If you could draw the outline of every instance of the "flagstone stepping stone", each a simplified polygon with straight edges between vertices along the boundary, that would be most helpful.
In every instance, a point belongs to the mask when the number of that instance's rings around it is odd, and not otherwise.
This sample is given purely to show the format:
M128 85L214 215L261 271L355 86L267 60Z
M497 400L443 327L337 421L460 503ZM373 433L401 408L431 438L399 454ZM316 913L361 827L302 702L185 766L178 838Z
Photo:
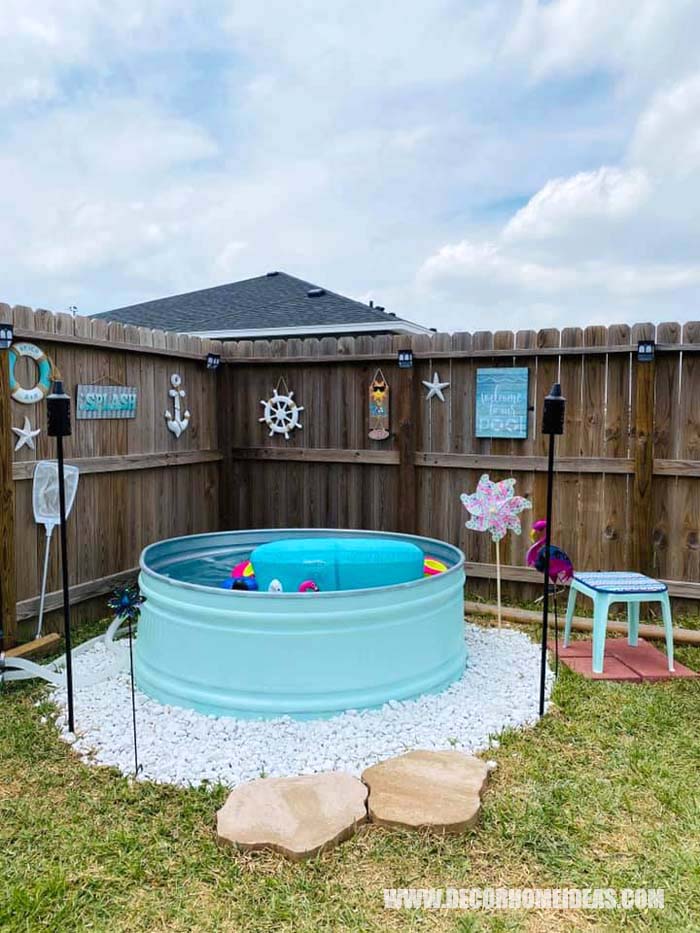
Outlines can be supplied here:
M477 821L481 807L480 796L489 774L486 763L477 758L455 751L422 751L418 750L386 760L368 768L362 773L362 779L369 788L369 820L380 825L417 829L428 829L445 833L461 833L472 827Z
M360 781L346 772L327 772L293 777L255 779L234 789L217 815L217 832L219 839L245 850L272 849L294 860L309 858L352 836L359 825L367 821L366 801L368 788Z

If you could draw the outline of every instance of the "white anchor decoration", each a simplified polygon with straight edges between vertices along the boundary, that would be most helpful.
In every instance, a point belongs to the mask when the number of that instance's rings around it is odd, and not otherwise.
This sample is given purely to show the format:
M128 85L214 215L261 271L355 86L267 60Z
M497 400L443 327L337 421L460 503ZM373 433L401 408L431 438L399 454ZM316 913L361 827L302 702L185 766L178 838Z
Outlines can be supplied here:
M167 410L165 412L165 416L168 428L178 439L188 426L190 417L190 411L186 409L182 417L180 399L186 396L185 391L180 388L182 380L179 374L172 374L170 379L172 387L169 391L169 395L173 398L174 414Z

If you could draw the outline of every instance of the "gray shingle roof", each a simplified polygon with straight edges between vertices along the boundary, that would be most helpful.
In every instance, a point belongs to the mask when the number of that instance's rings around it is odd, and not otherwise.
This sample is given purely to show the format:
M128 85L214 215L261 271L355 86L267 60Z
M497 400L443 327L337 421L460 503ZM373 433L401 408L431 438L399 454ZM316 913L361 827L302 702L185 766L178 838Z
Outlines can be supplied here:
M173 331L187 332L278 329L282 334L291 327L308 327L311 334L316 327L364 324L386 325L387 332L400 329L401 320L394 315L322 288L282 272L276 272L237 282L115 309L93 316L126 323ZM318 294L310 296L315 289Z

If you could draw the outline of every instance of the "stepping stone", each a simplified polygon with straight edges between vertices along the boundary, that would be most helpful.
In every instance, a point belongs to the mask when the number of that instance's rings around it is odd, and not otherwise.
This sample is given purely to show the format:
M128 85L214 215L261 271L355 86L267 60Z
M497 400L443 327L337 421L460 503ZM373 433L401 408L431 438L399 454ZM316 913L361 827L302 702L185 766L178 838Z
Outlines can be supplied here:
M475 825L481 808L480 796L488 775L488 767L480 759L455 751L413 751L370 767L363 772L362 779L369 788L369 817L372 822L382 825L416 829L428 829L444 833L461 833Z
M294 860L309 858L352 836L359 825L367 821L366 801L368 789L356 778L346 772L326 772L318 774L279 778L261 778L235 788L217 814L217 833L219 840L230 843L244 850L272 849Z

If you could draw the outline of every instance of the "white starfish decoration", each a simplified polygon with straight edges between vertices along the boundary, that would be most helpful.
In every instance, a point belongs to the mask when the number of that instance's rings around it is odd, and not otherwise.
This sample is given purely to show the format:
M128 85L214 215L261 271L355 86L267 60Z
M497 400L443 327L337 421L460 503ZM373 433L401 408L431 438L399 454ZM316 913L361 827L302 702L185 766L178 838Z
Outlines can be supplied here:
M430 400L433 396L437 396L443 403L445 399L443 392L450 384L449 382L440 382L439 377L437 372L434 372L433 379L432 381L422 380L422 384L429 390L425 400Z
M40 434L41 429L32 429L29 418L25 415L23 428L16 427L12 427L12 431L17 435L18 439L13 450L17 451L21 448L26 445L34 451L35 445L34 438Z

